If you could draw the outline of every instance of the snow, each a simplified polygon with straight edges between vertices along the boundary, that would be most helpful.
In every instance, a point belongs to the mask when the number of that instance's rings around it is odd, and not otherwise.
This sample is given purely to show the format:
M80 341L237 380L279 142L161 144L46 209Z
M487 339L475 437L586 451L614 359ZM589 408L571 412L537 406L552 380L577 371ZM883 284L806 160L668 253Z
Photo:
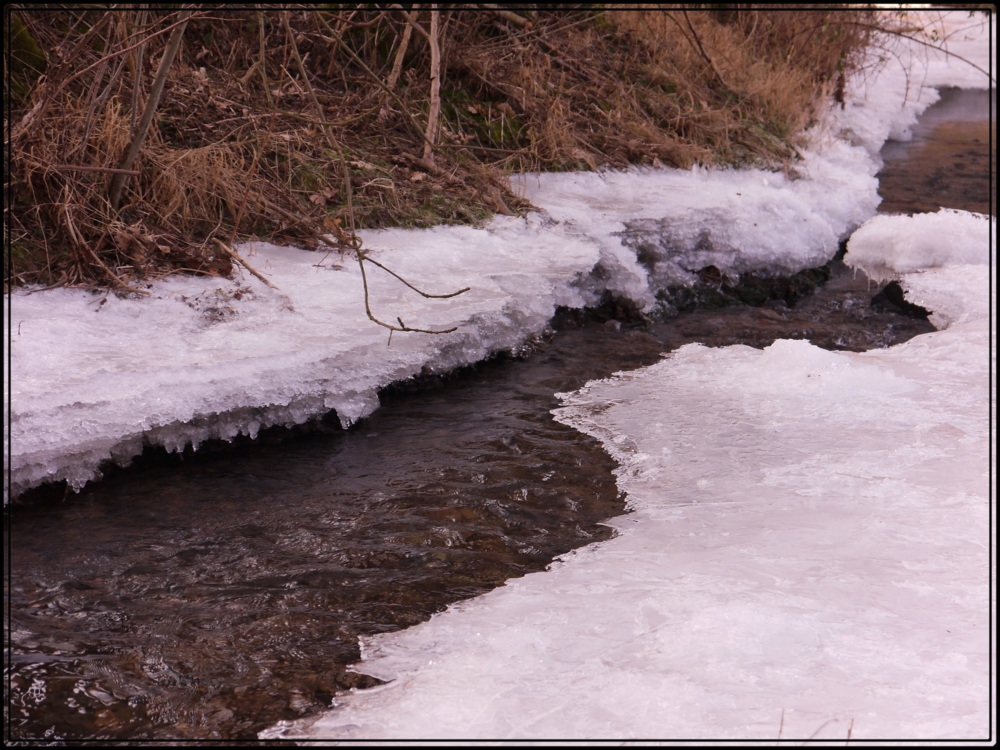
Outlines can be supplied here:
M879 200L870 160L862 150L836 147L822 153L806 152L796 181L781 173L758 170L638 170L604 173L553 173L522 176L519 186L525 197L553 218L600 243L602 273L595 279L612 278L595 288L583 288L591 302L606 288L652 307L656 290L672 285L693 283L698 270L711 264L731 277L751 270L787 274L822 265L836 253L839 241L875 212Z
M826 263L849 232L874 213L878 199L871 160L862 149L836 142L821 152L807 153L800 180L761 171L667 170L575 175L536 175L525 178L526 192L541 210L524 218L496 217L486 228L440 227L423 231L384 230L360 232L367 253L425 291L441 295L469 286L470 291L449 299L424 299L378 268L368 266L373 314L391 324L399 317L410 327L459 330L444 335L395 334L389 346L387 331L366 318L360 270L351 256L326 258L303 250L253 243L238 250L278 288L273 289L246 273L233 279L168 277L151 285L151 299L100 298L80 290L16 291L11 298L11 383L4 400L11 405L10 460L4 466L13 496L44 482L66 480L74 490L98 477L103 462L126 464L148 444L174 451L212 439L231 439L269 426L298 424L335 409L345 427L378 407L378 389L424 371L443 372L516 347L543 330L558 306L578 307L596 303L607 290L653 309L657 290L694 279L691 272L711 263L727 273L787 273Z
M851 236L844 259L847 264L864 270L875 281L899 280L909 301L931 311L930 321L939 329L974 318L983 318L989 315L990 270L996 266L996 223L994 218L974 213L941 208L938 212L907 216L885 215L873 217Z
M610 521L617 537L570 553L542 571L455 606L414 628L363 639L359 670L389 682L377 688L338 695L330 712L267 729L262 738L350 741L358 739L627 740L671 739L986 740L993 736L990 460L994 439L989 419L995 361L989 326L995 314L995 224L984 217L957 211L866 219L863 195L841 207L838 223L823 200L824 182L774 180L751 195L758 207L771 206L774 224L806 241L803 256L829 240L806 225L820 216L833 236L861 224L849 242L846 262L900 282L911 301L931 308L938 331L888 349L859 353L824 351L804 341L781 340L766 348L685 346L650 367L594 382L562 398L556 419L599 439L620 465L616 473L632 512ZM624 288L655 287L642 273L674 280L709 257L731 273L747 260L732 248L753 247L771 268L797 261L790 253L778 260L753 231L741 236L725 220L745 221L735 196L759 174L673 174L661 183L652 172L623 175L551 175L524 181L530 199L580 235L614 237L616 223L625 223L625 247L648 243L646 265L611 241L601 243L599 265ZM818 171L868 158L865 169L845 175L845 183L875 174L878 147L891 135L899 136L936 94L899 90L908 77L889 63L880 79L866 80L867 101L856 92L814 137L813 164ZM943 61L924 58L926 79L938 85L986 85ZM995 56L980 43L965 55ZM704 228L706 242L690 241Z
M932 91L904 104L895 95L901 73L891 66L883 73L889 82L869 104L852 95L849 108L830 115L835 126L816 129L796 176L757 170L634 170L618 173L525 175L519 185L540 211L523 218L497 217L486 228L442 227L424 231L371 231L360 234L373 257L434 294L470 286L470 292L448 300L422 298L377 268L370 268L373 313L389 323L400 318L412 327L459 330L445 335L397 334L387 347L387 332L365 317L360 272L350 257L321 260L314 253L256 243L240 250L274 282L277 292L247 274L233 280L171 277L151 285L151 299L98 298L80 290L16 291L10 299L12 335L4 342L12 372L3 397L11 412L5 461L5 500L41 483L65 479L74 490L100 475L100 466L109 460L125 465L148 444L179 450L211 438L231 439L274 424L293 426L335 409L345 427L378 407L378 389L422 371L443 372L517 346L542 330L558 305L576 307L596 303L606 291L632 299L648 312L656 306L656 292L672 284L690 284L697 270L711 263L730 276L745 272L790 273L826 262L853 230L873 215L877 206L877 151L901 107L914 113L936 96ZM870 136L851 146L846 131L862 122ZM949 62L935 61L930 69L947 72Z
M496 219L487 232L458 226L406 233L395 231L361 233L368 252L427 293L446 294L469 285L470 291L449 299L426 300L377 267L367 266L373 313L381 319L434 330L460 326L453 334L395 334L388 347L388 331L366 319L361 271L352 256L324 255L259 243L242 249L250 263L268 275L276 290L248 275L234 280L170 277L153 285L151 299L102 298L76 289L14 294L12 302L11 487L14 494L45 481L65 479L76 489L97 475L101 462L113 459L125 464L147 444L178 450L211 438L230 439L275 424L291 426L335 409L345 427L377 409L379 388L423 371L444 372L514 346L543 329L558 305L581 305L580 296L569 283L596 262L596 250L553 225L545 230L545 244L533 244L540 230L538 218L503 218Z

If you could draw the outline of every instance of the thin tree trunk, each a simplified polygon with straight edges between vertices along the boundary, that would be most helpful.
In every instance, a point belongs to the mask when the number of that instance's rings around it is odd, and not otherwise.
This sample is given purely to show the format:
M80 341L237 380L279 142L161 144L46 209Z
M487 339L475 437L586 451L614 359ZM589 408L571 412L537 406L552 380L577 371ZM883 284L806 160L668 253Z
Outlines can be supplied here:
M432 165L434 162L432 146L435 140L438 118L440 110L440 52L438 36L439 24L439 13L437 4L431 4L431 19L429 39L431 52L430 91L430 109L428 119L423 159Z
M178 50L189 18L194 10L186 9L180 12L179 25L174 28L164 51L157 74L149 93L139 125L128 151L118 166L122 170L130 170L138 155L147 134L164 87L169 70ZM109 199L113 211L117 211L123 189L130 175L123 173L117 173L110 186Z
M387 81L388 90L393 90L401 74L404 57L408 49L409 42L412 34L412 27L410 23L407 23L403 31L402 39L395 58L393 68ZM420 6L415 4L412 14L404 12L408 19L415 20L415 15Z
M131 110L130 133L135 133L135 129L138 116L138 109L141 96L141 86L144 57L145 45L142 45L130 55L131 64L134 66L133 76L134 84L132 95ZM141 32L146 23L148 12L144 10L136 12L136 25Z

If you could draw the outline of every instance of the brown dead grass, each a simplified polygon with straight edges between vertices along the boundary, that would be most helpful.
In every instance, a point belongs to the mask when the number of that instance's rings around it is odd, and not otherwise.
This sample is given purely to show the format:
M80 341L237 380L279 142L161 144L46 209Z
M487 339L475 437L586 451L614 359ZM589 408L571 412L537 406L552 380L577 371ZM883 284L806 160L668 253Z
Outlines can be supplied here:
M346 159L357 227L428 226L443 222L476 223L497 212L528 208L511 190L506 176L513 171L619 168L634 164L754 164L779 169L795 161L795 136L809 121L818 98L831 94L869 40L868 11L688 11L660 6L644 10L524 12L512 19L490 11L443 11L441 105L433 168L419 162L429 106L430 44L413 32L393 99L371 77L387 80L406 24L402 13L391 8L343 11L290 10L287 18L310 79L300 76L280 13L199 8L188 25L150 129L116 211L108 204L108 186L131 141L176 12L139 10L77 11L8 6L8 20L19 32L5 59L9 78L4 136L10 153L5 210L5 289L12 284L102 284L133 291L138 283L172 271L228 274L231 260L211 240L258 236L310 245L322 234L342 238L350 222L342 163L322 125L327 122ZM308 91L312 87L323 110L321 118ZM426 11L415 18L427 30Z

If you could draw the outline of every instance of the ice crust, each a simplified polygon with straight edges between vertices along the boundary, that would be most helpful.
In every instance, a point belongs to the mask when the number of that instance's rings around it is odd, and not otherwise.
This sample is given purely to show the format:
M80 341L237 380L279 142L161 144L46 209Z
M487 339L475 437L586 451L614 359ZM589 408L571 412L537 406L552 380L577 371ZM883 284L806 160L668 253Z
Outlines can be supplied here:
M728 248L726 219L761 216L744 205L770 206L773 225L794 233L804 256L857 224L846 260L900 281L911 301L932 308L938 331L888 349L862 353L828 352L803 341L778 341L768 348L685 346L651 367L593 382L563 399L555 418L599 439L619 464L616 474L633 512L608 522L619 532L615 539L573 551L550 567L450 609L413 628L363 639L360 671L391 682L375 689L339 695L325 715L274 726L260 737L309 740L402 739L712 739L859 740L984 740L991 735L991 620L990 407L996 361L989 327L995 316L995 224L965 212L873 219L864 189L850 201L825 200L837 165L844 185L861 185L879 169L877 150L888 137L905 138L917 115L938 96L929 86L986 87L985 77L952 60L912 49L890 59L877 77L852 82L844 109L836 108L814 133L804 168L825 175L788 184L779 176L744 203L734 194L760 176L749 173L680 174L552 175L525 179L530 199L579 236L624 238L600 244L598 270L578 286L588 299L608 288L637 297L665 280L681 279L704 258L733 273L745 259ZM987 68L995 56L991 29L956 13L943 19L953 50ZM813 227L811 217L823 217L829 234ZM756 251L767 258L767 237L762 234ZM644 262L622 248L643 249Z
M850 238L844 260L849 265L863 270L875 281L899 280L909 301L931 311L930 321L939 329L968 320L987 316L989 312L991 276L995 282L996 254L996 223L994 218L974 213L941 208L937 213L875 216L860 227Z
M365 639L361 671L392 682L378 689L337 697L334 710L316 719L269 730L268 738L471 738L514 739L771 738L800 739L869 739L978 738L989 732L988 376L989 348L987 321L977 320L886 350L861 354L827 352L802 341L779 341L767 348L685 346L657 365L597 382L564 397L557 419L599 439L619 463L618 480L633 512L610 521L618 537L570 554L543 573L529 575L405 631Z
M655 305L655 292L672 285L689 285L696 279L695 272L710 264L731 277L751 270L782 275L821 265L836 253L839 241L875 212L879 199L868 153L836 143L822 152L805 151L797 180L783 174L758 170L638 170L604 173L554 173L522 176L518 185L525 196L555 219L586 235L602 239L600 270L586 279L583 289L588 301L595 301L605 289L643 303L647 309Z
M551 225L544 229L545 243L537 243L541 222L533 215L527 219L497 218L486 231L457 226L416 232L363 232L362 237L371 255L429 293L448 293L469 285L471 291L447 300L426 300L375 266L367 267L373 313L385 320L438 330L458 325L460 330L439 336L396 333L388 347L388 332L365 318L361 273L353 257L333 255L317 266L324 255L259 243L239 249L279 288L275 291L249 275L236 280L167 278L153 285L151 299L103 298L73 289L14 294L12 302L11 373L11 452L10 479L13 495L44 481L66 479L75 489L97 476L100 464L111 459L125 465L148 444L179 450L211 438L231 439L276 424L293 426L335 409L345 427L378 407L377 389L422 372L444 372L516 346L545 327L557 305L579 306L583 301L570 283L596 263L596 248Z

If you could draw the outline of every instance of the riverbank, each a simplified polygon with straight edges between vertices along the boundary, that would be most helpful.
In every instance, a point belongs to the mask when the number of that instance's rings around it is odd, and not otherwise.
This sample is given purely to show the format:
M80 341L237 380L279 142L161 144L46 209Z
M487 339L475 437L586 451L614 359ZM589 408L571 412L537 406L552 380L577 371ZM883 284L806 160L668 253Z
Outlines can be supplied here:
M368 254L425 292L441 295L471 288L449 299L429 299L369 262L365 279L352 253L326 255L255 242L238 248L243 257L263 278L236 270L234 279L171 276L151 285L148 300L75 290L17 291L8 296L9 340L10 463L5 463L7 498L43 483L64 481L74 489L99 476L102 463L126 464L148 444L179 450L206 440L256 434L261 427L298 424L335 410L345 427L376 409L378 389L422 372L443 372L519 346L543 330L556 308L595 305L607 294L626 299L648 314L670 314L669 289L690 287L706 267L719 276L788 274L825 263L836 253L839 243L876 211L878 150L889 136L903 137L917 114L937 98L933 87L907 93L905 70L888 67L877 92L849 92L843 110L836 106L814 131L795 176L761 170L652 169L618 172L524 176L516 188L540 210L525 217L496 217L484 228L444 226L421 231L389 230L359 232ZM967 66L958 59L913 59L930 83L968 77ZM366 316L366 284L368 309L381 320L445 334L389 333Z
M929 634L952 650L932 664L942 692L924 690L906 706L948 705L916 729L931 736L978 721L977 630L966 627L955 642L942 641L957 611L952 594L976 627L979 486L980 420L967 406L982 401L978 339L912 342L905 358L886 350L860 356L814 350L885 347L914 335L898 322L930 324L890 313L874 326L868 282L836 262L816 296L773 298L766 306L676 314L677 304L758 293L761 287L734 285L719 268L695 265L704 252L724 266L741 262L721 213L752 223L763 214L808 253L822 242L830 208L795 214L794 182L768 185L741 214L742 183L699 179L635 183L646 208L669 207L663 218L629 214L628 179L541 185L552 209L542 229L594 246L598 264L569 287L582 298L600 297L598 309L563 308L553 340L536 341L529 361L485 366L445 388L401 400L382 390L382 408L346 433L329 420L305 440L242 439L227 453L176 455L85 489L81 497L11 509L12 707L21 738L245 738L282 719L311 718L333 701L339 710L312 728L279 726L271 732L312 731L312 738L415 736L634 736L637 726L668 738L685 727L654 722L685 713L709 736L803 737L827 720L802 701L755 713L737 702L759 686L774 705L817 684L829 687L841 711L825 727L830 737L869 736L877 722L895 720L894 673L875 672L857 639L899 641L891 660L909 670L912 645ZM870 222L851 236L850 252L877 275L902 274L930 261L946 267L898 279L912 300L919 293L946 334L991 305L964 306L984 283L983 266L962 271L939 245L971 228L967 249L979 248L981 219L940 214L909 224ZM618 498L607 457L593 440L551 421L552 392L577 390L585 380L644 365L692 340L720 348L650 374L634 372L635 391L579 407L619 461L654 479ZM597 545L577 552L593 561L580 576L535 577L463 605L391 640L368 637L424 620L440 607L547 564L563 543L608 538L592 522L615 514L627 500L635 512L611 522L645 548L628 547L625 579ZM236 290L231 307L221 296L176 301L191 332L248 312L241 332L272 320L281 336L299 336L286 309L268 317L261 301ZM772 564L761 531L781 534L781 554L805 562L827 547L837 564L789 565L800 618L789 624L771 606L789 591L754 600L766 576L746 578ZM877 695L880 718L856 711L851 685L835 685L810 643L829 634L833 660L863 658L859 671L890 688ZM518 650L524 630L509 629L494 600L511 592L537 592L542 622L532 624L530 665ZM821 452L823 433L850 435L836 451L856 451L831 484L823 464L781 467L788 447ZM609 293L601 282L648 291L681 273L698 278L689 294L652 294L650 316L665 318L643 330L639 302ZM367 649L400 646L396 662L366 658L359 671L399 669L397 682L374 694L339 692L376 682L344 668L358 660L358 636ZM787 679L752 662L755 644L742 621L783 633L795 658L763 648ZM872 631L872 623L907 621L915 600L892 596L900 579L933 601L933 616L902 633ZM970 497L937 498L912 476L914 454L926 466L954 473ZM763 459L787 470L723 503L712 502L738 472L738 490L761 470L759 446L783 449ZM691 589L664 587L664 571L720 575L689 608ZM815 591L793 577L805 568L825 594L849 591L879 616L861 618L843 598L816 603ZM509 272L520 254L484 269L489 283L500 266L498 298L538 279ZM707 627L670 628L690 611L715 613L738 649ZM691 683L629 695L627 687L656 684L662 666L694 675ZM879 522L875 532L845 515L840 484ZM758 680L741 687L729 714L718 705L743 667ZM811 541L794 532L816 514L836 534ZM441 671L427 670L426 632L442 634ZM665 657L640 627L645 623L683 649ZM390 348L373 341L363 365L376 367L403 337L395 333ZM911 551L904 538L945 527L951 541L933 537ZM692 243L679 216L700 213L704 232ZM712 511L731 514L729 535L711 533ZM446 711L411 713L413 690ZM728 672L721 682L696 669L716 657ZM592 201L584 212L561 200L557 187ZM282 272L303 300L311 301L292 265ZM653 523L663 507L688 536ZM187 345L167 324L165 356ZM482 643L510 658L496 666L475 649ZM591 606L609 581L615 594L599 614ZM474 635L465 640L455 616L468 608ZM483 706L478 726L463 725L465 706ZM567 695L588 708L584 718L558 705ZM917 559L949 568L938 578L911 564ZM641 288L627 263L630 253L650 283ZM747 243L768 253L768 235L748 233ZM850 568L876 556L887 572ZM599 422L609 413L627 417L625 429ZM450 698L456 676L465 679L457 708ZM774 423L748 435L746 426L769 415ZM221 336L192 339L210 354ZM733 424L731 417L747 402L757 410ZM718 201L718 207L691 205L703 192ZM432 271L415 266L406 272L424 283ZM898 499L915 495L931 505L912 508ZM145 376L182 391L150 366ZM716 416L724 423L722 442L712 442ZM586 632L552 628L571 620ZM680 710L655 700L690 701ZM845 528L855 545L842 555ZM888 362L897 381L878 374ZM729 544L736 528L745 549ZM670 555L686 543L687 560ZM941 276L954 282L943 298ZM652 436L657 419L670 429ZM889 457L864 451L895 448ZM962 679L972 708L961 702ZM274 358L295 357L291 346ZM564 330L583 319L585 330Z
M245 9L44 11L12 6L6 10L11 31L8 143L11 177L4 210L10 236L5 249L5 290L29 284L112 287L119 294L142 294L142 285L167 273L232 274L231 256L217 245L257 239L312 248L328 243L355 248L355 230L461 224L480 226L496 214L511 215L532 209L511 190L508 175L532 171L622 169L632 165L687 167L693 165L782 167L796 160L797 136L849 73L864 65L863 52L869 41L892 50L895 30L919 33L910 16L864 10L804 10L793 14L766 10L527 10L522 14L496 8L328 8L267 13Z

